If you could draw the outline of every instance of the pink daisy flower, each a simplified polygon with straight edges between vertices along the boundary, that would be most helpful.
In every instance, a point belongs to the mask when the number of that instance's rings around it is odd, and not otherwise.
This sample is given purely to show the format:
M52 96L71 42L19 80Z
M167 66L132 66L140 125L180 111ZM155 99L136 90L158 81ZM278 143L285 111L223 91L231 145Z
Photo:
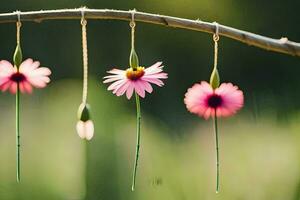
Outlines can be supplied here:
M184 103L185 103L187 108L190 112L198 115L206 119L210 117L214 117L216 112L216 117L225 117L230 116L234 114L243 107L244 99L243 92L231 83L222 83L219 87L214 90L208 82L202 81L201 84L197 83L189 89L185 95Z
M23 61L20 65L19 70L8 61L4 60L0 60L0 90L4 92L9 89L11 93L15 94L17 90L17 83L19 83L20 91L23 93L32 93L32 86L38 88L43 88L50 82L50 78L48 76L52 73L49 69L45 67L39 67L41 62L34 61L30 58Z
M127 70L113 69L107 72L114 75L105 76L103 83L112 83L108 88L108 90L112 90L115 95L120 96L126 93L126 97L129 99L131 98L134 91L141 97L144 98L146 92L151 93L153 89L150 83L160 86L161 88L164 84L161 79L167 79L168 77L167 73L164 73L163 70L162 62L158 62L153 65L147 68L141 67L137 67L136 69L128 68Z

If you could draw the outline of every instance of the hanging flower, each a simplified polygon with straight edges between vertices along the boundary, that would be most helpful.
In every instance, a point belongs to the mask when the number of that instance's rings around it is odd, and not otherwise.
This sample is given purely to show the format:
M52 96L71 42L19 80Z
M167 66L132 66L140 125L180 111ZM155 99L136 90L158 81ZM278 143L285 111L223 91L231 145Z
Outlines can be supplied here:
M131 98L134 91L141 97L144 98L145 96L145 91L152 94L153 89L150 83L160 86L161 88L164 84L160 79L168 79L167 73L164 73L163 70L162 62L158 62L153 65L147 68L141 67L140 66L135 69L131 67L126 70L114 69L107 72L114 75L105 76L103 83L109 83L113 82L108 88L108 90L112 90L115 95L119 96L123 95L126 91L126 96L129 100Z
M90 108L88 104L84 103L83 103L79 106L78 113L78 121L76 125L77 132L80 138L88 140L91 140L94 134L94 125L91 119L90 118Z
M185 95L184 101L188 110L192 113L196 114L207 119L215 116L215 110L217 117L226 117L235 114L238 110L242 108L244 101L243 92L231 83L222 83L218 88L214 89L212 87L208 82L202 81L201 84L197 83L189 89Z
M38 88L43 88L50 82L50 78L48 77L51 73L51 72L48 68L44 67L38 67L40 66L40 62L36 61L34 61L30 58L21 63L18 71L16 66L13 66L9 61L3 60L0 61L0 90L3 91L9 90L11 93L15 94L17 90L17 83L19 83L21 93L31 93L32 91L32 86Z
M92 121L90 120L86 120L88 121L78 121L76 125L77 132L80 138L82 139L91 140L94 134L94 125Z

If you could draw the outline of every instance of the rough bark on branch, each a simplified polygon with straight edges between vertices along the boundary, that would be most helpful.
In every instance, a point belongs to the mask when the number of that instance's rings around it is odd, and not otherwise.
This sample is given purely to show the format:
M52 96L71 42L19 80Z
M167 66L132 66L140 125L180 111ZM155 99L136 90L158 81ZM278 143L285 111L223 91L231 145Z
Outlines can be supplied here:
M131 21L132 13L133 11L129 11L106 9L98 9L79 8L75 9L44 10L39 11L21 12L21 21L28 21L41 22L44 20L75 19L80 19L83 11L86 19L101 19L124 20ZM284 37L280 39L275 39L245 31L219 24L219 34L226 37L257 47L267 50L296 56L300 56L300 43L293 42ZM210 33L215 33L215 24L198 20L192 20L163 15L134 11L134 15L135 21L163 25L168 27L179 28ZM17 22L17 16L16 11L12 13L4 13L0 14L0 23Z

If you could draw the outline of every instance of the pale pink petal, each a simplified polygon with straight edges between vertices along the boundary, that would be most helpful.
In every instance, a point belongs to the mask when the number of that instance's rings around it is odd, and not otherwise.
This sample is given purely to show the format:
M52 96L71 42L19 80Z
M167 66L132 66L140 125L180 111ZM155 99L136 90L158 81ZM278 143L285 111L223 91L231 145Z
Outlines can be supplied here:
M92 121L90 120L89 120L85 122L81 121L78 121L76 125L77 132L80 138L84 139L91 140L94 134L94 125Z
M78 134L81 139L85 139L85 123L82 121L78 121L76 125L76 129Z
M129 81L127 81L116 90L113 92L118 96L120 96L124 94L128 88L131 83L132 85L131 81L127 80Z
M31 76L47 76L51 75L51 72L49 68L43 67L39 67L41 68L38 68L33 71L33 75Z
M36 69L40 66L40 62L38 61L33 62L33 60L32 59L28 59L23 62L21 64L19 68L19 70L20 72L25 74L30 73Z
M94 125L92 121L90 120L89 120L85 122L86 130L85 138L88 140L91 140L94 134Z
M145 97L145 91L143 87L138 84L134 84L134 88L138 95L143 98Z
M133 93L134 89L134 85L130 84L128 88L127 87L126 95L127 99L130 99Z
M167 79L168 77L167 73L159 73L157 74L149 74L151 75L145 74L144 76L145 78L149 78L162 79Z
M140 86L141 87L145 89L148 93L152 93L153 89L151 85L151 83L150 85L147 81L139 80L137 82Z
M0 63L0 76L4 78L8 77L9 76L13 73L14 73L14 69L13 65L9 62L5 60L1 60Z
M149 67L145 69L146 74L149 74L158 73L162 71L163 66L161 66L162 62L158 62Z
M47 77L38 77L36 78L28 78L28 83L29 81L31 85L32 84L34 87L38 88L42 88L46 87L47 83L51 80Z
M125 78L119 76L115 76L113 77L107 78L107 79L102 82L104 83L108 83L123 79ZM104 78L106 78L105 76Z
M122 85L123 84L128 80L124 79L126 80L122 79L120 80L119 80L111 84L107 89L108 90L114 90L118 88L118 86Z
M142 77L141 79L150 83L152 83L161 87L162 86L165 84L160 80L155 78L150 78Z
M124 74L127 72L124 70L117 69L113 69L109 71L106 71L111 74L121 74L119 75Z
M33 63L33 59L29 58L27 59L20 64L19 69L19 70L23 69L21 70L27 71L28 68L31 68L31 66Z

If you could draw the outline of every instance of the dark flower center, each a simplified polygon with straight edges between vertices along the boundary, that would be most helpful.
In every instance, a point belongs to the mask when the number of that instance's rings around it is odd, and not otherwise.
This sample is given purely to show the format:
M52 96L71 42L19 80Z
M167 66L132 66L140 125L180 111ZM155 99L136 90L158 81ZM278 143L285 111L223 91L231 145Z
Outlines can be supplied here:
M26 78L22 73L18 72L17 72L13 74L12 74L10 78L11 81L17 82L21 82L25 80Z
M142 77L145 73L144 71L144 67L138 67L135 69L130 68L126 70L126 75L128 79L133 80L137 80Z
M221 106L223 100L222 100L221 96L216 94L211 94L213 95L209 96L207 102L208 100L208 106L213 108L217 108L217 107Z

